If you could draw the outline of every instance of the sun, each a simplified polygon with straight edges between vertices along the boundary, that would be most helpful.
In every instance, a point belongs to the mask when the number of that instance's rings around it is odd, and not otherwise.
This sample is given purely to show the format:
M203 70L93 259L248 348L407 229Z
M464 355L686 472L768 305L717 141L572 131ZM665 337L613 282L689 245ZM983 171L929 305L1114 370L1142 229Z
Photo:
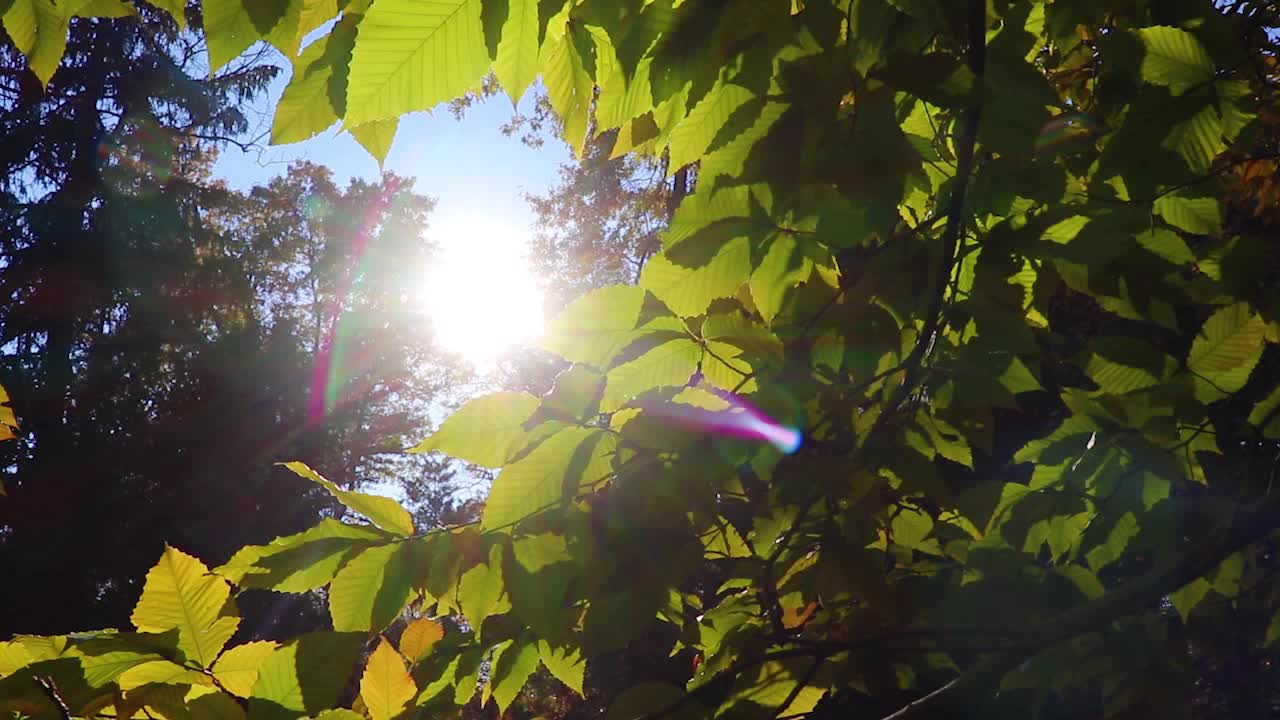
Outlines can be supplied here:
M458 355L479 371L491 370L504 352L535 340L544 331L543 297L528 259L528 247L522 233L495 220L477 216L432 225L427 234L439 247L436 256L423 273L416 301L430 320L436 342L445 349Z

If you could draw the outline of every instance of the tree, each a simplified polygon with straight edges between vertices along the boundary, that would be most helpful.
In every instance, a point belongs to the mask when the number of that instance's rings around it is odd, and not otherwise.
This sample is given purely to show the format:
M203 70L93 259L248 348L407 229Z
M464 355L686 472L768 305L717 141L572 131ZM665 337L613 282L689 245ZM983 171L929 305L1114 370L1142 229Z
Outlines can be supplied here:
M327 586L332 631L307 634L263 653L256 682L231 688L214 682L232 606L187 625L155 610L158 594L145 591L133 621L142 634L11 641L24 662L0 682L0 696L25 713L56 713L45 677L81 708L115 692L163 713L160 689L141 670L102 671L99 658L171 672L170 706L207 704L256 717L310 717L340 705L380 718L468 703L477 692L506 709L539 664L580 692L584 665L661 627L694 659L675 683L634 685L611 699L610 718L1011 715L1148 716L1184 708L1188 656L1207 646L1202 621L1226 609L1250 608L1270 644L1278 634L1270 544L1280 523L1272 480L1278 428L1276 281L1264 273L1266 249L1247 223L1226 223L1226 179L1271 157L1252 138L1271 106L1276 15L1263 3L894 2L490 2L438 0L429 4L379 0L350 7L327 38L303 50L292 91L347 70L338 93L327 82L313 124L365 128L464 94L492 68L515 96L538 74L574 148L615 127L614 151L666 154L671 169L697 162L697 190L682 201L635 285L609 286L578 297L554 322L543 345L572 365L543 396L505 391L467 402L418 448L500 469L477 524L421 533L392 502L342 490L302 465L292 466L370 523L329 523L242 552L210 574L170 549L152 575L187 566L222 601L237 587ZM409 614L459 618L442 639L432 623L380 636L407 607ZM343 695L349 666L362 681Z
M299 456L329 470L347 487L396 476L415 491L422 522L435 522L448 505L449 470L437 460L402 460L407 436L426 425L424 405L441 400L458 367L430 348L430 333L407 313L387 268L391 262L424 261L430 245L421 237L431 203L393 175L339 191L318 168L296 168L290 177L245 198L211 181L208 171L217 142L243 134L248 124L237 101L260 91L276 70L250 57L207 80L197 79L199 35L181 33L166 14L145 10L129 17L74 20L66 57L43 89L11 45L4 45L3 172L0 327L2 372L26 431L3 452L5 501L0 510L0 561L26 585L7 602L0 633L57 631L70 613L95 628L124 624L137 595L138 581L167 540L210 558L225 559L245 543L264 542L286 528L304 529L338 507L273 462ZM317 620L293 606L286 614L279 606L253 614L254 633L292 632ZM309 178L311 209L329 211L325 218L273 213L273 208L296 207ZM327 373L316 373L317 337L336 351ZM295 305L305 299L325 304L323 317L302 317ZM302 233L318 247L309 267L295 243ZM308 296L294 281L324 282L328 294ZM393 326L380 326L393 308L400 313Z

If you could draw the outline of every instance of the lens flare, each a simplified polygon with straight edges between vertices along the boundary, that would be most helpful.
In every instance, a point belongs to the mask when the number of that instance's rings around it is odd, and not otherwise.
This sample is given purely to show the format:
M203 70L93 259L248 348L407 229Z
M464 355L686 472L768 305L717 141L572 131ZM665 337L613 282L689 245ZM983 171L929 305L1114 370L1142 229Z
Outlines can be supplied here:
M1065 145L1075 140L1092 137L1100 132L1101 128L1097 122L1084 113L1075 112L1062 114L1052 119L1043 126L1034 142L1034 152L1041 153Z
M720 391L713 392L699 388L689 388L676 397L673 402L647 408L647 412L653 413L678 425L705 433L758 442L768 442L785 454L792 454L802 446L803 435L799 429L781 424L753 405L743 397Z

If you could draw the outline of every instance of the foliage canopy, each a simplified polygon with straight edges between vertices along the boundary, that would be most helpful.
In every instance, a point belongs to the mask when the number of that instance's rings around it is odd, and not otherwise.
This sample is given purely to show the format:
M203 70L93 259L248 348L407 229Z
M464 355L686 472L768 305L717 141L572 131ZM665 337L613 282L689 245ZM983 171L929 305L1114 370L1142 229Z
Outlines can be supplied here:
M544 397L509 392L472 400L418 447L500 467L480 524L419 533L387 502L340 488L301 464L289 468L324 486L370 525L331 521L240 553L217 569L170 548L147 580L131 631L17 638L0 646L0 706L40 717L92 713L113 704L117 716L289 718L424 715L483 696L506 708L539 664L580 692L585 664L661 626L691 662L686 686L638 685L614 698L609 720L668 717L799 718L839 712L862 699L900 719L950 710L1085 707L1109 715L1153 715L1181 702L1169 680L1186 679L1186 630L1224 605L1259 597L1269 613L1280 607L1268 540L1280 525L1280 495L1272 490L1280 401L1273 364L1280 318L1260 239L1230 221L1225 191L1235 172L1267 158L1255 152L1269 17L1252 3L880 0L349 0L345 2L204 0L212 70L260 37L298 59L275 124L277 141L303 140L339 121L358 137L381 137L404 113L429 109L474 87L490 66L514 96L539 76L572 147L613 129L611 153L666 154L673 169L696 163L697 189L681 203L636 285L606 287L578 297L550 329L543 346L571 365ZM237 622L233 586L297 592L326 586L333 629L271 644L224 647ZM2 20L40 76L71 15L126 11L124 3L11 0ZM297 54L298 38L341 14L330 31ZM407 609L415 618L394 644L383 632ZM778 439L799 430L802 447ZM1280 637L1276 614L1264 641Z

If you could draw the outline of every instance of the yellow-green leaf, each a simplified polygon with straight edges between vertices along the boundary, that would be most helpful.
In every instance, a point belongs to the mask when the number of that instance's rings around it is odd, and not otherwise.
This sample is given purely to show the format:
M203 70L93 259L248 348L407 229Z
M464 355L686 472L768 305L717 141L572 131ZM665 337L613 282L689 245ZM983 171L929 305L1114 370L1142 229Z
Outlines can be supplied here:
M417 688L407 670L403 659L385 638L380 638L377 646L369 658L360 682L360 695L372 720L390 720L400 714L417 693Z
M437 432L410 450L415 453L437 451L486 467L500 467L508 461L513 453L519 450L527 434L523 426L539 406L537 398L525 392L502 391L472 399L447 417Z
M310 44L293 63L292 76L277 104L271 131L271 143L286 144L305 140L331 127L345 113L348 70L356 37L356 29L361 15L347 14L328 35Z
M352 631L380 631L393 621L407 604L412 594L413 570L409 562L409 553L405 544L396 543L367 548L347 562L335 576L329 589L329 607L334 629L341 632Z
M1186 364L1195 377L1197 396L1206 402L1216 399L1226 393L1232 393L1243 387L1259 358L1265 343L1266 322L1249 308L1248 303L1241 302L1218 310L1207 319L1193 342Z
M1142 78L1153 84L1167 86L1173 95L1179 95L1191 88L1213 80L1214 64L1208 52L1194 35L1182 29L1165 26L1142 28L1138 33L1146 50L1141 67Z
M636 359L615 368L609 372L601 406L602 411L610 412L619 408L636 396L649 389L685 385L696 370L702 354L702 346L690 339L673 339L650 350Z
M376 121L351 128L348 131L352 136L378 163L381 169L394 141L399 122L398 118L384 120Z
M480 82L489 65L482 29L479 0L380 0L372 4L361 23L350 66L345 122L351 126L397 117L405 113L431 109L437 104L460 96Z
M637 337L636 325L644 302L645 291L640 287L615 285L593 290L576 299L550 323L541 344L543 348L569 361L604 368Z
M150 684L160 684L202 686L212 686L213 682L207 675L167 660L153 660L132 667L124 671L115 680L120 689L125 691Z
M333 707L345 687L358 653L367 637L361 633L313 632L298 637L271 653L262 664L249 701L249 716L256 720L294 720L301 715L314 714Z
M727 241L707 262L696 266L688 266L674 262L664 252L651 257L642 271L640 285L662 300L672 311L683 317L692 317L703 314L715 299L733 296L748 279L751 272L750 244L744 236Z
M494 63L494 72L499 82L514 104L518 103L527 88L534 80L538 71L539 41L539 27L538 0L508 0L508 15L503 25Z
M277 647L277 643L270 641L254 641L230 648L219 657L212 669L213 675L226 691L243 698L249 697L257 680L261 666Z
M580 470L578 463L585 462L590 450L603 434L600 429L571 426L560 430L543 441L527 455L505 467L494 480L483 514L482 527L488 530L507 529L530 515L555 506L562 502L566 478L576 469Z
M208 668L238 627L239 617L234 614L234 605L229 603L230 586L226 580L211 573L201 561L167 545L160 559L147 575L142 595L130 618L137 629L144 632L160 633L174 629L178 630L178 647L186 659Z
M508 708L532 673L537 669L539 662L539 654L535 643L528 640L516 642L513 647L508 647L493 664L491 681L494 699L497 703L500 714Z
M405 537L413 534L414 530L411 516L407 510L390 498L343 490L300 461L281 463L296 474L317 483L333 494L336 499L348 508L364 516L379 528L400 536Z

